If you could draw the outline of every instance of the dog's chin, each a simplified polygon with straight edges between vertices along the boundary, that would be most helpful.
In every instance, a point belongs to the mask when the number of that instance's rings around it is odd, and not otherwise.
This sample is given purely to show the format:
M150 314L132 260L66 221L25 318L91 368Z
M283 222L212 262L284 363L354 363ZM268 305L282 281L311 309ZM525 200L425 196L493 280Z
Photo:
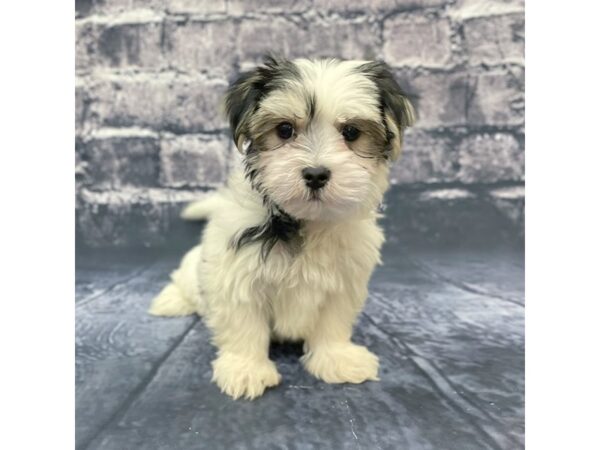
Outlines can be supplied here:
M361 203L354 200L348 200L344 201L327 198L317 194L308 196L310 198L300 198L288 200L280 205L287 213L298 219L310 221L337 222L351 219L359 215L362 211Z

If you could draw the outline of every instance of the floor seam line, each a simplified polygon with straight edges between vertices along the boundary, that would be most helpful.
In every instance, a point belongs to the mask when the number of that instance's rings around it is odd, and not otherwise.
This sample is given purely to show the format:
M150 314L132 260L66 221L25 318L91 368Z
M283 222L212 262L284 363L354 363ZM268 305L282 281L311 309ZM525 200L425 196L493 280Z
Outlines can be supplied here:
M384 329L367 313L363 312L364 317L378 330L392 340L398 346L402 347L407 353L407 357L427 379L434 388L451 407L459 412L476 431L493 447L500 450L503 448L492 435L478 424L473 416L454 400L448 396L431 375L415 359L415 357L422 359L432 366L434 371L440 372L428 359L422 356L402 340L396 336ZM461 399L471 405L481 413L481 410L458 394ZM441 377L454 389L454 386L447 378L440 374L437 374ZM484 414L485 418L492 422L496 421ZM511 442L514 439L510 438Z
M409 261L418 269L424 273L432 276L439 281L444 282L462 290L478 295L494 298L520 306L525 307L524 303L518 300L497 294L478 288L472 286L464 282L454 280L438 272L426 265L414 259L410 258Z
M134 273L128 277L118 281L106 288L100 292L93 294L75 302L75 308L77 309L87 305L93 302L106 294L111 292L127 284L141 275L152 268L156 263L152 263L145 267L139 269Z
M122 418L127 412L136 399L144 392L147 387L154 379L163 364L180 345L191 331L200 321L200 317L196 315L192 322L169 348L165 352L157 362L152 367L146 376L133 390L115 411L98 429L95 433L82 444L78 446L78 450L84 450L88 448L99 438L101 434L113 424Z

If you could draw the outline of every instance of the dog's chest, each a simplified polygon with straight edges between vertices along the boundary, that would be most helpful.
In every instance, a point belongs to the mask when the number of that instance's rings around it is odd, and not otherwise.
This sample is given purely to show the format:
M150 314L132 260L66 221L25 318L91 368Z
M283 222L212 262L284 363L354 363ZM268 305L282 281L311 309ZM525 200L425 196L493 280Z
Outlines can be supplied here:
M340 227L330 230L320 230L305 234L302 249L292 257L285 253L285 248L275 248L272 257L265 267L265 282L270 286L269 299L273 313L273 327L277 334L287 338L301 338L314 325L321 307L330 297L338 295L347 296L365 289L372 269L379 260L379 248L383 240L382 232L373 224L362 224L357 228L344 229Z
M334 292L343 290L349 279L359 272L370 271L379 259L379 249L383 240L381 232L375 224L361 224L354 226L304 230L302 238L302 247L292 254L284 245L276 246L265 264L265 271L266 281L279 289L307 287L314 292Z

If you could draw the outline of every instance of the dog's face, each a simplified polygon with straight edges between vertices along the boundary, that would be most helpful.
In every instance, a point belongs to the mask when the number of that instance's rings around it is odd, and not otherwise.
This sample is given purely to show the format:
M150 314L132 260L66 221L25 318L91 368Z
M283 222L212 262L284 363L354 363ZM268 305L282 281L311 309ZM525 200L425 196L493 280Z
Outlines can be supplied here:
M270 202L297 219L331 221L340 220L375 210L388 186L389 161L399 157L404 128L413 122L413 108L384 63L375 62L326 60L299 60L291 61L268 59L265 65L241 76L228 91L225 104L236 144L244 155L247 175L255 188Z

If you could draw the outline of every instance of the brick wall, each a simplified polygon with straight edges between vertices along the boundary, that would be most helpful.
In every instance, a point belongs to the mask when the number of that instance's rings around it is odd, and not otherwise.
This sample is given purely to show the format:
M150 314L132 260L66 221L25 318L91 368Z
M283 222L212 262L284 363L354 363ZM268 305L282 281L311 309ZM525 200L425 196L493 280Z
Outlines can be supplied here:
M444 192L460 192L467 198L473 193L485 195L510 220L522 221L524 169L524 2L517 0L391 0L355 1L329 0L282 1L266 0L77 0L76 5L76 133L77 229L81 241L93 245L161 242L182 203L222 184L237 156L217 106L226 86L239 72L258 63L265 52L275 51L290 57L317 56L386 60L393 68L403 87L414 97L419 117L418 125L407 134L403 158L392 169L392 183L423 194L418 198L444 198ZM135 232L124 230L130 223L138 224Z

